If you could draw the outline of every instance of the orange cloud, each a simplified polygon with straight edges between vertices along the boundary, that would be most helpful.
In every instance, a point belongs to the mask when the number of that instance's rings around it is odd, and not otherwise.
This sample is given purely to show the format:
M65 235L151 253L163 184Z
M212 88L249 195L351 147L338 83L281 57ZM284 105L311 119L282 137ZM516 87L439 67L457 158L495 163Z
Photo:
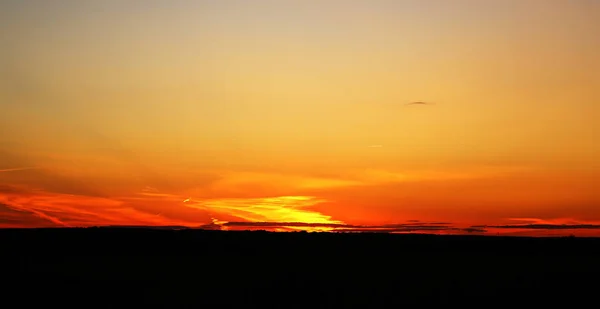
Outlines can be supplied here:
M230 215L251 222L296 222L317 223L340 224L344 222L331 219L331 217L310 209L312 207L325 201L311 196L281 196L279 197L253 198L236 198L214 199L208 199L197 201L191 200L184 204L189 207L206 210L212 213Z
M360 181L329 177L319 177L307 175L276 173L242 172L227 172L221 174L221 178L208 186L208 190L215 193L220 194L243 196L248 196L248 194L271 195L284 194L294 191L339 188L362 185Z
M106 198L54 193L36 190L28 192L20 190L20 192L11 193L5 192L0 194L0 202L4 207L4 212L10 212L14 222L17 215L25 225L33 217L45 220L47 226L62 226L66 227L79 226L112 225L192 225L190 221L167 218L159 214L152 214L136 208L124 201ZM0 219L0 226L10 227L15 225L13 221L4 223Z
M26 170L36 169L36 167L22 167L20 168L16 168L0 169L0 173L7 172L25 171Z
M600 236L600 221L589 221L577 220L570 218L552 218L548 219L536 218L510 218L506 220L510 223L499 225L486 225L474 226L478 228L484 228L488 230L490 234L521 236L568 236L572 235L581 236Z
M229 172L221 173L219 179L210 184L204 189L218 195L222 194L248 197L250 195L289 195L296 192L309 192L340 189L363 186L374 186L398 183L413 183L425 181L451 181L500 177L523 171L525 167L490 167L484 166L476 168L456 170L448 170L440 171L436 170L408 171L404 172L390 169L350 169L329 174L329 176L317 176L309 172L303 173L279 173L257 172Z

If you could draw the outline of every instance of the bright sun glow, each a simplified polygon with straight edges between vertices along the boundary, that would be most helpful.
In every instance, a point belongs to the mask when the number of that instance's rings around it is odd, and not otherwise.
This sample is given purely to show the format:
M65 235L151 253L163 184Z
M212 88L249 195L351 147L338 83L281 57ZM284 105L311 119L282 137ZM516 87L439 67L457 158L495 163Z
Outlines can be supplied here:
M292 222L315 223L335 223L340 224L344 222L333 220L329 217L309 208L325 201L315 197L307 196L282 196L280 197L256 198L221 199L201 200L186 204L187 206L207 210L212 212L224 214L240 218L240 219L252 222Z

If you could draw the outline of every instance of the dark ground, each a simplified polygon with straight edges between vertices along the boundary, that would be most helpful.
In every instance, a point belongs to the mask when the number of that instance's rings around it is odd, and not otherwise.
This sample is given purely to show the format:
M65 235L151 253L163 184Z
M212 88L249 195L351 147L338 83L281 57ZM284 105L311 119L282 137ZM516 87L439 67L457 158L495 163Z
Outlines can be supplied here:
M600 238L537 238L371 234L285 233L100 228L73 229L0 230L1 278L4 282L0 297L6 308L21 308L42 303L46 307L165 308L233 307L260 308L398 308L408 305L428 306L452 304L459 305L533 307L563 304L573 307L596 307L600 290Z

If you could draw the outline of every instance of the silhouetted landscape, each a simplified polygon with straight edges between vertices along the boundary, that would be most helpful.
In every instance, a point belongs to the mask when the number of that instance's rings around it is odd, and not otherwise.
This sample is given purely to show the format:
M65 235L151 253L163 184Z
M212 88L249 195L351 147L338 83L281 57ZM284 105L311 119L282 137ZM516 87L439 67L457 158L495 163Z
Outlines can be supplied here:
M458 304L479 304L483 306L498 304L542 304L563 301L573 304L593 298L600 272L600 239L574 237L542 238L476 236L399 235L380 233L311 233L301 232L279 233L260 231L214 231L167 228L105 227L101 228L45 229L0 229L3 261L3 279L11 284L4 297L17 297L22 305L40 301L46 304L80 304L84 307L109 306L137 308L159 306L170 308L207 305L256 307L273 306L280 308L311 307L399 307L403 305Z

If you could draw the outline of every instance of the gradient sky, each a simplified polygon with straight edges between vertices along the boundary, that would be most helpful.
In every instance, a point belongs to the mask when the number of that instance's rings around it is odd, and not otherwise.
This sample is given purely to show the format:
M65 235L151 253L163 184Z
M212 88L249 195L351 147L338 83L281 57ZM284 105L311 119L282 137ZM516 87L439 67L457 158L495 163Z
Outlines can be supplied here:
M298 222L373 225L402 223L410 220L450 222L457 226L519 224L524 223L579 224L600 222L600 83L600 1L591 0L337 0L92 1L74 0L6 0L0 6L0 227L81 226L113 224L176 225L197 226L214 222ZM414 100L434 103L426 105L406 105Z

